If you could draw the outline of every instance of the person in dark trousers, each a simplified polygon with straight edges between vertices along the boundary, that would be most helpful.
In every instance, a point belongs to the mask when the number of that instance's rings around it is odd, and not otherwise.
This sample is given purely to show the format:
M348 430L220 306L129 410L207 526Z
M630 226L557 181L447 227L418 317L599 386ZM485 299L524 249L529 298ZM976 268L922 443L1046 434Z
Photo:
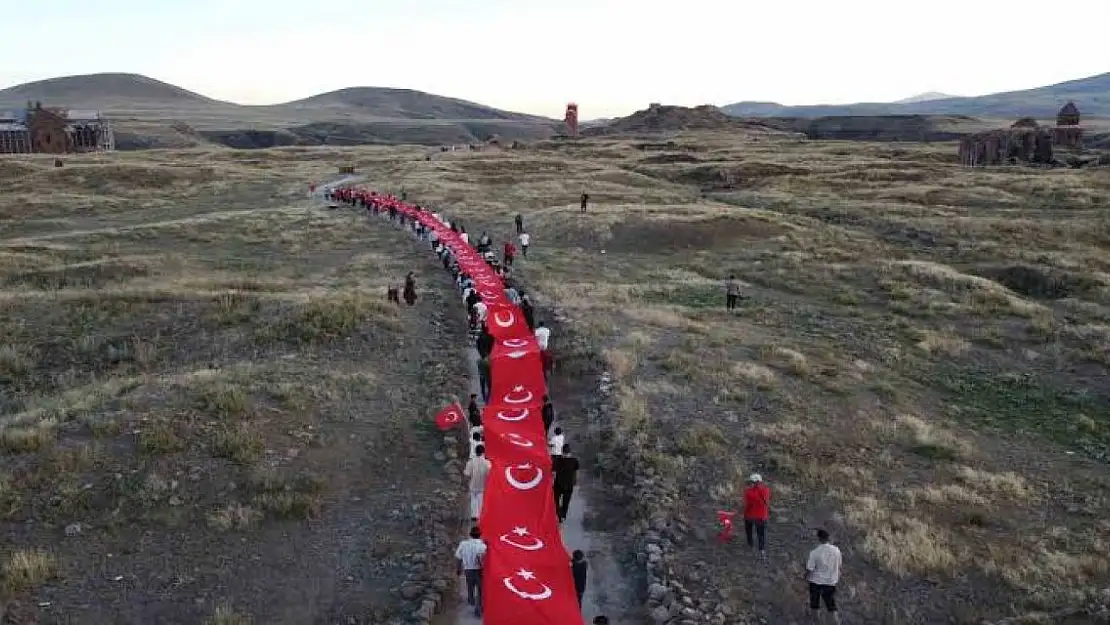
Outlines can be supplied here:
M469 422L472 427L481 427L482 421L481 410L477 403L478 394L471 393L470 396L468 406L468 418Z
M417 299L415 277L414 272L409 272L405 278L403 294L404 299L408 305L413 306Z
M730 275L728 280L726 282L726 311L735 311L739 297L739 286L734 275Z
M480 382L480 388L483 401L488 404L491 392L490 363L488 355L480 358L478 365Z
M549 430L555 419L555 413L553 405L548 395L543 395L542 419L545 430L545 436L547 435Z
M514 219L516 229L516 233L519 234L524 231L523 224L523 219L522 215L518 213Z
M465 578L467 590L467 597L468 605L474 606L474 615L480 617L482 612L481 586L483 562L487 549L485 542L481 538L479 527L473 526L469 533L469 538L461 541L456 550L455 555L458 561L458 568Z
M494 344L494 337L488 332L488 328L484 323L481 328L479 336L476 342L476 349L478 352L480 358L488 358L492 352Z
M576 483L576 475L580 465L579 460L571 454L570 444L563 444L561 455L553 456L554 485L557 515L560 523L565 522L569 509L570 502Z
M535 313L534 308L529 296L525 293L521 293L522 302L520 306L529 330L534 332L535 328Z
M763 482L762 475L753 472L748 479L748 486L744 492L743 505L743 511L745 534L749 548L753 548L757 545L753 540L753 529L758 541L758 548L760 557L765 559L766 541L766 524L769 518L769 508L770 490Z
M582 213L585 213L587 210L589 199L589 193L582 193L581 198L580 209Z
M836 600L836 587L839 581L842 563L842 555L838 547L830 543L829 533L824 529L817 530L818 546L810 552L807 560L805 578L809 587L809 604L813 623L824 623L819 607L823 601L833 623L837 625L841 622Z
M574 584L579 607L582 608L582 599L585 591L588 567L588 562L586 561L584 552L580 550L575 550L572 555L571 567Z
M397 284L390 284L387 288L387 300L392 303L400 305L400 289Z

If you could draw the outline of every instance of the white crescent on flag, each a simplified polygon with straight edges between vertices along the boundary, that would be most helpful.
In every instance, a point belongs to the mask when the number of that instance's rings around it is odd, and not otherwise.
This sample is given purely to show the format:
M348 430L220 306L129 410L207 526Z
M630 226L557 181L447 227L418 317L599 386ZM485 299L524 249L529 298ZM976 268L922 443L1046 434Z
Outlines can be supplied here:
M512 349L517 349L526 347L529 343L524 339L515 338L513 339L506 339L502 341L502 345L507 348Z
M522 386L518 385L513 388L510 392L505 394L503 398L504 402L510 404L521 404L528 403L534 399L534 395L531 391L527 390Z
M496 311L493 316L494 321L499 327L508 328L514 324L516 320L514 311ZM508 314L503 317L503 312Z
M527 592L518 588L513 581L513 577L518 577L525 581L530 581L535 579L535 574L522 568L513 576L503 578L503 584L507 589L523 599L539 601L549 599L552 595L552 591L547 585L540 583L538 592Z
M537 537L531 535L527 528L523 527L516 527L509 533L504 534L500 536L500 540L509 545L525 551L537 551L545 547L544 541Z
M533 441L515 432L509 432L503 435L508 442L514 445L524 448L531 448L536 446Z
M517 410L515 414L508 414L503 411L497 411L497 417L498 419L509 422L516 422L524 420L530 414L529 409L525 408L523 409Z
M542 481L544 476L542 468L533 466L529 463L511 466L506 468L504 472L506 479L515 489L523 491L535 489ZM534 470L535 474L532 479L524 482L517 480L513 474L516 469L525 470Z

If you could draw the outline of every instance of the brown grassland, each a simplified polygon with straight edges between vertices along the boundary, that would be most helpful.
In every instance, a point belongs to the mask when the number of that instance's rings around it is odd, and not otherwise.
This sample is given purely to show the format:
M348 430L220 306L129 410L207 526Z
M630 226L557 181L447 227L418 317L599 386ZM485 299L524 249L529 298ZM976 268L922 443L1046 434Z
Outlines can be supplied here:
M662 512L699 527L667 566L687 586L727 607L722 613L787 624L804 616L802 566L815 526L830 527L846 558L840 594L845 616L859 623L968 623L1104 600L1110 581L1108 501L1110 314L1110 179L1105 170L963 169L951 145L806 142L766 135L688 134L660 154L630 137L534 144L523 150L439 154L418 147L148 152L71 159L59 170L40 160L0 161L2 312L0 450L0 593L51 623L91 614L135 624L184 610L200 619L238 609L265 622L311 622L373 604L389 608L387 591L430 544L416 521L449 514L457 499L439 496L426 415L457 386L463 360L448 344L462 324L445 318L447 291L431 288L415 313L382 306L384 281L412 268L429 274L423 285L444 285L422 248L358 214L309 207L304 186L332 178L338 164L353 164L373 188L400 190L504 241L521 212L534 244L518 273L542 305L559 307L572 321L564 327L602 356L617 384L616 444L638 450L635 472L666 483L675 496L629 506L628 526ZM714 511L736 505L745 473L766 474L774 494L769 563L761 564L737 545L721 548L713 540ZM739 312L725 313L722 281L733 273L746 284ZM582 191L593 198L588 214L577 212ZM716 185L723 170L735 184ZM444 394L414 393L421 384Z

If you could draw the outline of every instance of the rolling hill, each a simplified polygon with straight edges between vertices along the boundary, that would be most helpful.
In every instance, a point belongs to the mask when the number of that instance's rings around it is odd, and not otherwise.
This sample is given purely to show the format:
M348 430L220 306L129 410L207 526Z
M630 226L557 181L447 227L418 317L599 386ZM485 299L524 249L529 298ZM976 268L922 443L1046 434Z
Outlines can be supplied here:
M560 121L506 111L471 102L413 90L370 87L352 87L282 104L251 106L217 100L152 78L136 74L104 73L42 80L0 90L0 110L18 108L35 99L48 106L101 110L117 126L117 144L121 148L184 147L212 141L235 147L266 147L296 144L424 143L428 144L481 143L495 134L506 140L548 137L556 131Z
M1074 101L1085 116L1110 116L1110 72L1099 75L1031 89L972 97L949 97L908 102L880 103L861 103L845 105L823 105L787 106L771 102L740 102L720 107L726 114L742 117L791 117L810 118L832 116L925 115L956 115L993 118L1011 118L1020 117L1051 118L1069 100Z

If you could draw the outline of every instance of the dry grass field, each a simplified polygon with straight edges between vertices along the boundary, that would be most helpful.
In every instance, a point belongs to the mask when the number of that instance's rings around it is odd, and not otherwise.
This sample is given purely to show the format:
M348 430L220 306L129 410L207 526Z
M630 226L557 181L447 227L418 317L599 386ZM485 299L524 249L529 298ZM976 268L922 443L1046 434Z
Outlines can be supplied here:
M1105 170L962 169L952 146L794 141L761 135L676 135L663 153L640 148L659 139L609 138L499 152L433 154L420 147L154 152L71 159L57 171L38 161L0 161L4 344L0 348L2 593L45 622L177 622L197 622L225 608L268 622L306 622L388 605L386 592L430 544L418 522L450 514L454 501L439 501L426 414L443 396L415 391L421 384L453 393L464 362L456 350L435 354L462 324L442 317L443 279L422 248L353 212L310 210L303 190L350 162L378 189L406 189L411 200L460 216L470 232L507 238L520 211L534 244L517 271L542 304L564 310L576 348L562 357L602 356L616 381L617 420L597 456L618 505L631 478L666 488L665 497L627 502L620 523L634 533L658 518L684 529L667 567L715 622L791 623L805 617L802 566L814 526L829 526L846 557L840 597L852 623L968 623L1102 600L1110 583L1108 501L1110 314L1110 177ZM769 562L762 564L738 544L723 549L713 541L715 511L736 505L745 473L764 473L774 493ZM417 311L383 308L382 284L410 268L426 273ZM746 284L739 312L726 314L722 281L733 273ZM577 212L582 191L594 202L586 215ZM719 189L722 171L735 183Z
M1110 584L1107 500L1110 418L1106 366L1110 359L1110 221L1110 174L1103 170L963 169L956 165L953 146L791 142L762 137L692 135L675 137L668 153L643 151L637 139L596 140L495 154L450 155L425 163L418 154L362 152L360 163L375 183L460 215L474 234L487 229L503 240L518 210L533 236L533 250L518 272L546 303L560 306L605 357L618 383L619 409L613 449L639 462L635 472L672 488L673 496L631 505L643 519L666 515L691 529L671 566L678 577L726 614L747 613L781 624L803 617L802 563L816 525L831 527L846 556L842 595L851 623L962 623L1076 605L1104 596ZM775 496L770 563L764 567L738 547L722 550L712 540L714 511L736 504L745 474L756 469L768 476ZM738 314L725 314L722 281L732 273L748 285ZM721 170L733 175L733 189L711 190ZM585 216L578 212L578 194L589 191L595 204Z
M392 233L321 210L306 199L307 181L324 169L336 171L328 155L299 152L264 155L222 151L132 154L70 159L58 170L49 159L0 159L0 505L0 623L377 623L403 608L398 586L412 576L432 581L427 554L455 540L457 488L445 482L435 456L440 439L428 422L463 373L461 319L445 317L441 289L423 285L424 297L413 310L386 306L383 286L410 271L442 281L426 268L426 254Z

